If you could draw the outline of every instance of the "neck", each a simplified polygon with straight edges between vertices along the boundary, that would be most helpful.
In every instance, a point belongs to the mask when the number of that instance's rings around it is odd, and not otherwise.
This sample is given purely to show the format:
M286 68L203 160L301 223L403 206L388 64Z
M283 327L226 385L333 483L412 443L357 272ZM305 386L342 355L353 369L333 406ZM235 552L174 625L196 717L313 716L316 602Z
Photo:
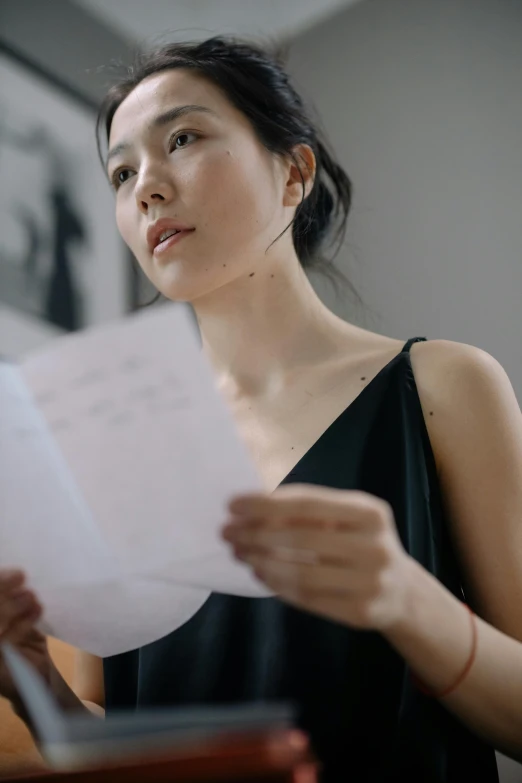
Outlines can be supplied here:
M347 333L353 328L329 310L318 297L295 255L278 263L271 263L251 276L243 277L192 303L200 329L203 350L210 362L220 385L226 386L234 396L270 396L277 393L294 374L320 361L324 362L338 354L346 344Z

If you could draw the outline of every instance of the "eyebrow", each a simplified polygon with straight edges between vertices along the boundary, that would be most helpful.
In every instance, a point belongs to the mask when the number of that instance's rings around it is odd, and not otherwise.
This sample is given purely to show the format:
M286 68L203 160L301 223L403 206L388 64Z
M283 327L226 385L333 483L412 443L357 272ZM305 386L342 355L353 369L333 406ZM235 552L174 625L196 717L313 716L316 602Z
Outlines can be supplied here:
M162 127L172 122L189 113L202 112L217 115L213 110L205 106L192 104L193 105L184 105L172 108L154 118L149 127L156 128ZM131 142L122 141L109 150L105 161L106 169L111 159L132 147Z

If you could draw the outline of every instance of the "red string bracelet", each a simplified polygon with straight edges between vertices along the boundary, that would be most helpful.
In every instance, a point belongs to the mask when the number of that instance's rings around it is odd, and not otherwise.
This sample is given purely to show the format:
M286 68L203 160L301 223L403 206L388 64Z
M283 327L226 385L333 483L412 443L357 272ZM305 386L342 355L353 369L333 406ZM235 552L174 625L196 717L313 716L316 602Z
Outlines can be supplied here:
M436 692L427 687L417 676L412 673L411 677L418 690L424 694L433 698L442 698L450 694L458 687L468 674L474 662L476 656L478 637L478 629L475 615L468 605L464 604L469 611L472 628L472 649L467 663L464 669L455 682L449 687L440 692Z

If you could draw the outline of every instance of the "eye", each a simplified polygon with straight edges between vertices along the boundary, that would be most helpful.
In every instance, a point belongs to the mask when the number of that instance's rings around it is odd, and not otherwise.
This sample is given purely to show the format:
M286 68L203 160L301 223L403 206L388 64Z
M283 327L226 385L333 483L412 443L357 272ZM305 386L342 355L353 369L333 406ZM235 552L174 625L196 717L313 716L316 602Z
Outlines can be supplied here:
M177 149L182 149L189 145L185 143L178 145L178 142L191 136L198 139L198 134L188 131L182 131L173 135L169 141L169 153ZM121 167L114 172L111 178L111 184L116 190L128 179L121 179L120 176L126 172L131 171L129 168Z
M123 167L118 169L112 174L111 179L111 185L116 191L126 180L120 179L120 175L131 170L127 168Z
M174 149L180 149L188 145L184 144L180 146L177 146L177 142L184 138L191 136L198 138L196 133L187 131L183 131L175 134L171 138L171 142L174 141Z

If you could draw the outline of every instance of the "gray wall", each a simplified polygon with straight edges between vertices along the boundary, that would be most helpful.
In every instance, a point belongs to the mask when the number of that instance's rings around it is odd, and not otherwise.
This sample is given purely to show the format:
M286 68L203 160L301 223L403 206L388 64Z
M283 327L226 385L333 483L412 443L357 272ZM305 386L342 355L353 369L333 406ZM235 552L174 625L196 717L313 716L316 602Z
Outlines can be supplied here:
M310 30L292 43L290 67L300 87L315 102L335 149L354 181L355 195L347 246L338 264L348 272L368 304L381 316L376 320L352 309L351 301L335 301L325 288L325 296L339 314L402 340L417 335L475 344L495 356L508 372L520 402L522 398L522 112L522 3L515 0L367 0Z
M302 91L312 99L337 153L354 180L355 196L347 247L339 256L339 266L349 275L377 317L355 308L351 300L334 299L330 290L321 286L323 298L343 317L403 340L414 335L448 339L476 345L495 356L506 370L522 403L522 39L522 3L515 0L367 0L297 38L292 44L290 68ZM498 754L502 783L522 782L522 766Z
M98 70L100 65L106 65L112 61L127 60L132 43L121 33L106 27L82 8L66 0L0 0L0 38L60 80L85 95L86 99L96 103L103 96L108 74Z

